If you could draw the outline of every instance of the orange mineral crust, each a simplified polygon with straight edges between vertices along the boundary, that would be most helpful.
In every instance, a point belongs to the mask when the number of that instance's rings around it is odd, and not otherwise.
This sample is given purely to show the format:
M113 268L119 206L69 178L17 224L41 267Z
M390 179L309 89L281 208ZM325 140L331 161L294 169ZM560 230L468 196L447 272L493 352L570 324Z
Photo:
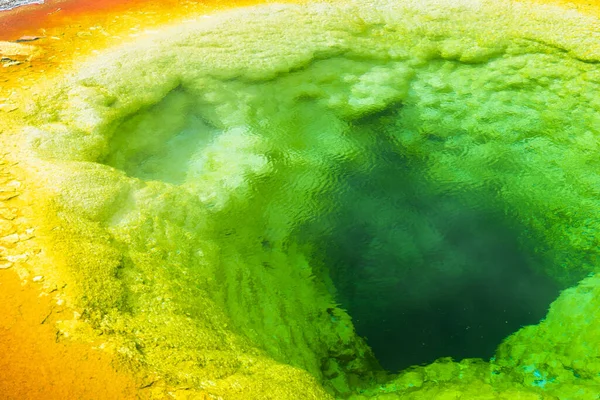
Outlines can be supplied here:
M127 399L136 398L135 394L137 386L133 378L124 373L117 373L113 367L110 355L100 350L94 350L88 345L58 341L54 323L68 312L56 304L50 295L40 295L39 290L31 284L24 285L11 270L0 271L0 371L0 398L5 400L100 399Z

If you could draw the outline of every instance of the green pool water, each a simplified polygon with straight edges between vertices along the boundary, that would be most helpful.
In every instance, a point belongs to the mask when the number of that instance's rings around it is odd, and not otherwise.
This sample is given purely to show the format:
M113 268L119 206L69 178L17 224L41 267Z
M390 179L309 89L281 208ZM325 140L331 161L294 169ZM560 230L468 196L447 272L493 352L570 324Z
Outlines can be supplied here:
M452 186L428 182L418 160L407 160L385 140L374 148L373 164L363 165L361 171L345 168L333 206L328 214L300 226L297 230L300 242L317 243L313 254L317 264L321 264L333 283L331 292L342 307L348 310L358 334L366 338L380 363L392 372L414 365L432 362L441 356L451 356L457 359L473 357L491 359L500 341L524 325L534 324L544 317L550 304L558 295L558 288L563 285L539 271L550 261L530 249L542 243L531 237L524 238L528 229L515 221L513 214L495 206L491 193L480 193L467 190L456 192ZM368 129L365 134L376 135L376 130ZM352 131L359 132L362 127L356 126Z
M22 133L30 170L51 194L49 220L62 228L47 250L63 260L62 278L74 304L83 310L82 321L113 344L125 363L152 371L182 390L199 390L228 399L347 398L594 399L598 392L598 298L599 132L600 46L594 32L598 20L550 6L531 7L511 2L382 1L258 6L189 21L147 36L82 64L76 73L36 100L35 119Z

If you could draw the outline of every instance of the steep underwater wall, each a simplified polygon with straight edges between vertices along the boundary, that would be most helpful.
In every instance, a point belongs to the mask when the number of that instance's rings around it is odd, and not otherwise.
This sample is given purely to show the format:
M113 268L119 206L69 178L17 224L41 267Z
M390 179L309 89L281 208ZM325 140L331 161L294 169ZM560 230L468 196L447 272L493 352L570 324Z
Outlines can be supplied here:
M52 82L32 108L29 126L21 130L20 159L45 199L38 209L45 222L46 250L56 272L45 274L83 314L80 320L63 322L62 333L78 337L89 323L127 362L152 370L177 385L229 399L350 397L409 398L596 398L598 376L595 314L597 279L593 276L561 294L543 323L519 331L502 345L494 362L445 360L401 373L398 377L386 376L363 339L356 335L349 315L337 306L331 267L317 255L320 246L311 233L329 230L313 224L335 214L344 195L356 198L372 232L386 232L385 240L406 248L418 248L400 229L388 230L389 219L410 220L412 213L373 201L347 178L366 179L383 152L400 155L408 167L398 168L398 184L422 180L428 191L452 191L460 198L481 199L473 204L506 216L507 224L519 227L518 241L525 247L535 244L536 270L566 287L597 270L598 185L597 161L599 68L598 20L549 6L533 8L510 2L376 1L260 6L193 20L155 33L90 60L56 88ZM367 281L406 279L406 265L391 265L373 272ZM422 272L434 279L453 275L436 264ZM377 259L378 243L364 250ZM424 231L434 242L439 231Z

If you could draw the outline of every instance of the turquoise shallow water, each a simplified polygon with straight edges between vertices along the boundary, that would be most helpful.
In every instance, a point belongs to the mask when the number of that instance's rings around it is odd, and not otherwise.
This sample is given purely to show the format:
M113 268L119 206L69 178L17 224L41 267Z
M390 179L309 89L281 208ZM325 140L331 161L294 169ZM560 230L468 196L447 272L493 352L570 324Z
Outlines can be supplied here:
M517 399L595 399L598 380L598 299L599 131L600 49L594 35L596 19L551 7L531 8L510 2L381 2L375 7L358 2L255 7L195 20L153 34L82 64L76 74L39 97L32 109L37 117L21 133L30 172L50 194L47 208L49 251L62 269L57 287L64 287L84 316L82 321L112 343L126 363L156 371L172 383L232 399L295 398L386 398L426 399L461 394L468 398ZM74 323L61 328L75 337L85 330Z

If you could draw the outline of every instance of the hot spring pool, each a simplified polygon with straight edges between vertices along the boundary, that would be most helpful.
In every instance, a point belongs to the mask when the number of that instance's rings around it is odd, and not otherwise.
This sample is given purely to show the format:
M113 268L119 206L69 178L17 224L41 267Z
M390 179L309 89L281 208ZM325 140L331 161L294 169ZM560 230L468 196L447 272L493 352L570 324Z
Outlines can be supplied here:
M81 326L92 327L129 365L154 371L173 385L227 399L354 398L451 399L596 399L600 382L598 247L600 163L597 153L600 131L600 44L597 37L598 19L552 6L535 6L505 1L395 1L379 0L255 6L195 19L147 35L82 63L74 74L36 98L28 125L20 131L23 164L43 195L46 247L57 271L53 279L83 316L60 327L73 338L89 335Z

